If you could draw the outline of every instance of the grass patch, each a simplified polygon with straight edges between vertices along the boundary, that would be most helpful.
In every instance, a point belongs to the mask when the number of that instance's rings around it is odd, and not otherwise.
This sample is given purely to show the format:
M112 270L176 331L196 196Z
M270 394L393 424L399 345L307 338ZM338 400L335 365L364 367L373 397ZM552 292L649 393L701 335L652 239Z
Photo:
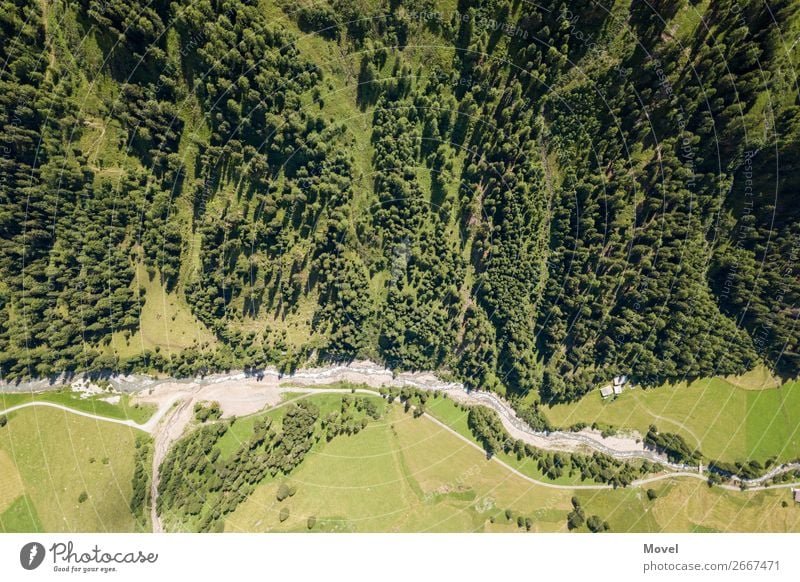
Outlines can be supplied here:
M424 409L435 418L476 444L480 446L469 428L467 420L468 412L459 407L453 400L441 397L437 399L429 398ZM524 474L534 479L561 485L590 484L596 483L592 480L588 481L581 481L580 475L564 475L555 480L548 479L539 469L537 461L527 457L518 460L516 455L499 452L496 456L505 463Z
M592 490L554 489L538 486L485 459L484 455L426 417L414 419L395 404L381 421L373 422L359 434L323 443L312 451L300 467L287 479L298 489L295 495L279 503L275 497L279 486L286 478L267 479L226 521L226 531L308 531L309 518L313 517L313 531L404 532L441 531L480 531L503 532L521 531L516 524L516 515L532 518L532 531L565 532L571 497L577 495L588 515L596 514L610 523L612 532L661 531L669 532L706 530L713 531L797 531L800 527L800 507L781 507L781 501L790 499L788 490L779 490L741 493L708 488L705 483L687 478L650 484L659 493L655 501L648 500L645 489ZM279 517L282 507L289 507L289 517L281 523ZM504 516L507 508L514 514L510 521Z
M307 531L308 517L316 516L315 531L421 531L426 521L448 519L452 503L465 505L469 502L435 497L435 488L421 484L418 466L417 449L426 447L425 438L414 443L410 451L403 440L407 432L402 425L426 425L434 431L443 430L427 420L416 419L404 414L399 406L392 406L386 418L370 425L358 435L337 438L319 448L289 479L298 487L296 495L280 504L276 499L278 480L267 482L258 487L252 496L227 520L226 529L233 531ZM455 530L473 529L484 520L467 516ZM279 522L279 511L285 504L291 508L290 517L284 522ZM452 472L465 471L463 464L451 459L450 467Z
M132 420L140 424L145 423L155 413L157 408L154 404L138 403L131 404L129 395L125 394L121 395L118 403L112 403L101 399L109 396L93 396L82 398L76 393L69 390L59 390L34 393L0 393L0 410L31 402L48 402L65 406L77 410L111 418L125 420Z
M800 428L797 421L800 416L800 382L792 381L774 389L749 390L736 387L724 379L712 378L647 390L629 388L613 400L603 401L596 391L577 402L544 409L545 414L554 425L565 427L580 422L591 424L597 422L621 428L635 429L645 435L650 424L655 424L660 430L681 434L690 445L698 447L708 458L729 461L756 459L762 462L773 455L781 461L788 461L800 457Z
M34 507L43 531L56 532L126 532L134 530L134 521L129 509L134 462L134 440L139 431L129 427L94 420L48 408L30 408L18 411L10 418L7 426L0 430L0 450L12 459L22 480L30 507ZM12 505L11 524L19 524L25 513ZM84 491L88 498L82 503L78 501ZM30 517L27 524L37 521Z
M780 387L781 383L780 379L774 376L770 370L766 366L760 365L740 376L728 376L724 378L728 383L738 388L750 390L760 390Z
M12 505L0 514L0 532L7 533L40 533L44 531L35 508L29 496L23 495L15 500Z
M7 510L24 492L24 486L15 465L7 452L0 450L0 514Z
M133 285L144 290L144 295L140 319L139 329L129 337L123 332L114 332L109 348L123 359L128 358L148 350L159 350L165 354L176 354L187 348L194 346L213 346L216 342L216 337L192 314L188 304L183 296L175 293L168 293L162 284L160 275L156 272L152 275L139 263Z
M280 428L285 404L300 397L306 397L313 398L314 404L318 406L320 410L319 418L323 419L329 414L340 409L343 396L350 395L349 390L340 394L333 394L329 393L319 394L288 393L284 395L284 402L265 412L261 412L237 419L224 435L216 442L215 447L220 449L222 458L227 458L239 448L250 436L256 423L267 417L273 418L273 426L276 430ZM354 394L353 397L364 397L383 404L383 399L377 396L372 396L361 394Z

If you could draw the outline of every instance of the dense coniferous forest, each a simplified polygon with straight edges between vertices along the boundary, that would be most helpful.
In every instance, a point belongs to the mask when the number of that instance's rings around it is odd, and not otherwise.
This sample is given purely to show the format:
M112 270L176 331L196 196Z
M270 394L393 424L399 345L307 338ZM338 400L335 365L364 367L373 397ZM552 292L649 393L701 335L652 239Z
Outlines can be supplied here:
M741 373L762 363L786 377L798 374L800 119L794 43L800 29L800 5L790 0L659 0L486 1L382 0L128 0L2 0L0 30L0 375L5 381L85 370L160 371L180 376L274 364L287 371L307 362L371 358L397 369L448 369L468 385L550 402L568 401L623 372L644 386L691 377Z

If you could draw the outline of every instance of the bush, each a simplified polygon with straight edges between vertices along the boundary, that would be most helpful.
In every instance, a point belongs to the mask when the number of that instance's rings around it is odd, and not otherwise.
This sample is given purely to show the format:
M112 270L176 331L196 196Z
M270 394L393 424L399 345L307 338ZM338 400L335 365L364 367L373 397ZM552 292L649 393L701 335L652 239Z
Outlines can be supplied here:
M6 415L0 415L0 428L4 427L7 424L8 420Z
M199 422L205 422L208 418L209 411L199 403L196 403L194 407L194 413L195 419Z
M308 7L301 7L297 12L298 25L301 30L308 33L315 33L329 40L338 40L340 35L340 26L336 17L336 13L327 5L315 5Z
M586 524L590 531L594 533L597 533L609 530L609 526L607 522L602 520L597 515L593 515L588 518Z
M307 520L307 526L308 530L312 530L315 526L316 522L316 517L314 516L310 516Z
M80 494L78 497L78 501L79 503L83 503L88 500L88 496L87 492L84 491L80 493Z
M578 509L579 510L574 510L568 514L567 524L569 530L574 530L582 526L584 522L584 519L582 511Z
M276 498L280 503L288 497L292 495L291 490L286 483L281 483L277 491Z
M651 488L646 491L648 499L652 501L656 499L658 496L655 490Z
M290 514L289 508L287 507L283 507L280 512L279 514L279 518L280 522L283 522L287 520Z
M571 500L574 509L567 515L567 521L568 529L571 530L577 529L583 525L585 521L585 515L578 498L574 496Z
M206 406L200 403L196 403L194 407L194 416L197 421L203 423L209 420L216 420L220 418L222 414L219 403L215 401Z

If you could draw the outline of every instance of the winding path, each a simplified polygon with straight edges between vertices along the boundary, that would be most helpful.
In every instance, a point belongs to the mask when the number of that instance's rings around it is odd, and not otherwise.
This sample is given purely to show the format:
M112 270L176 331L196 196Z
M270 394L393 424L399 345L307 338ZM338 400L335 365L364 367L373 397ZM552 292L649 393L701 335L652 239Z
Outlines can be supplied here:
M34 401L13 406L4 410L0 410L0 415L5 415L23 409L31 407L45 407L58 409L80 416L100 421L115 423L150 432L145 427L145 425L141 425L130 419L120 419L94 414L60 404L43 401Z

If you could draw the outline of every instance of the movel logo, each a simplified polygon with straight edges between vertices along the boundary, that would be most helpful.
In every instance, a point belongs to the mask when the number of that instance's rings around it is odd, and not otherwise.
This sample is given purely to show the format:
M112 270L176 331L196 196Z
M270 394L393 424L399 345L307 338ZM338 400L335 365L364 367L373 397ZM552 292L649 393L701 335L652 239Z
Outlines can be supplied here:
M37 542L30 542L23 546L20 552L20 562L23 568L27 570L33 570L40 566L45 557L45 549L43 545Z

